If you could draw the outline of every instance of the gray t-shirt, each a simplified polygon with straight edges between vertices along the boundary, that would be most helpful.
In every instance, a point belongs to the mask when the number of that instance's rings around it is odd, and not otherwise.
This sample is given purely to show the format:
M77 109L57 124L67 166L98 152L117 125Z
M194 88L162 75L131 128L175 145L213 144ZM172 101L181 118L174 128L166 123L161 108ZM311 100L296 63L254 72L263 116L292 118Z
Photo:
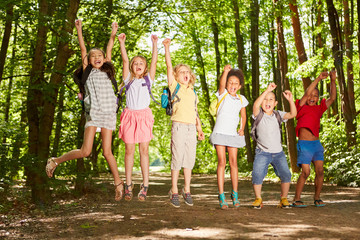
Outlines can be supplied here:
M273 153L277 153L282 151L283 150L281 142L281 138L280 133L279 126L278 122L274 113L271 115L264 113L263 116L256 129L258 141L259 142L264 146L268 148L266 149L259 144L257 144L257 147L266 152ZM282 111L278 111L281 117L283 123L287 121L287 119L283 119L283 118L286 113ZM253 114L252 117L253 119L257 119L256 118Z

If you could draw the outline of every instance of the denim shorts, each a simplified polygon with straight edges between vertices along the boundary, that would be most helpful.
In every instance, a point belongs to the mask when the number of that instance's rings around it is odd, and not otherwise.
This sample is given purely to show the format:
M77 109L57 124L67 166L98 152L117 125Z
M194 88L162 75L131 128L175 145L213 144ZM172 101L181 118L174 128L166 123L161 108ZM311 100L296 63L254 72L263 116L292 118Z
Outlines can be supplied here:
M258 148L255 151L255 159L253 164L252 179L252 183L256 185L262 184L264 179L267 174L269 163L273 166L275 173L281 180L282 183L287 183L291 182L291 175L287 161L284 152L282 151L278 153L272 153L266 152Z
M297 144L297 154L298 152L297 160L297 164L300 168L301 164L308 164L310 165L312 161L316 161L319 160L323 161L324 159L324 149L320 142L320 140L311 141L303 140L299 140Z

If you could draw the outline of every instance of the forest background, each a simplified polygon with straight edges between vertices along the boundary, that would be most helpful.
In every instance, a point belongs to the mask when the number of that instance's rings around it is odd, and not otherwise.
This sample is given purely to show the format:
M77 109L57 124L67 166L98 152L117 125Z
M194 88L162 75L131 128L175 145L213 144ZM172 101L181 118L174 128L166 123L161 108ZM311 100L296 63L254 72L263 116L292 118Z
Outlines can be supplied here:
M173 64L182 63L189 64L197 77L195 88L200 99L199 112L207 140L198 143L195 173L216 173L217 163L216 153L208 140L215 122L208 110L210 102L214 99L219 77L225 64L230 64L235 68L240 68L245 73L245 85L240 91L250 102L247 108L247 124L245 132L247 147L239 150L238 159L239 171L242 176L250 176L255 145L249 136L250 120L253 102L271 81L277 84L276 94L280 97L283 90L290 89L296 98L301 98L307 86L322 72L335 68L337 72L337 100L322 118L320 139L325 149L325 181L341 185L360 186L359 120L360 22L360 0L327 1L279 0L217 0L171 1L163 0L125 1L107 0L103 1L15 0L5 0L0 3L0 125L0 210L5 212L9 204L9 196L13 196L15 187L31 191L21 191L21 199L29 199L38 204L52 203L53 192L60 193L72 191L62 181L67 180L79 195L86 193L86 184L101 173L108 172L108 167L101 153L100 135L96 136L90 158L66 162L56 169L56 179L48 179L45 173L46 159L51 156L57 156L81 146L83 137L84 114L77 96L78 88L72 78L74 70L81 65L81 56L74 25L75 19L83 19L83 33L88 50L93 47L106 48L113 20L119 23L119 33L124 32L127 36L126 45L129 57L141 54L151 61L151 34L157 34L160 40L156 79L152 89L154 96L158 101L166 82L166 70L162 40L167 37L172 38L171 52ZM169 170L171 155L170 148L171 122L164 109L151 102L151 108L155 117L154 138L150 144L150 164L165 166L165 171ZM296 139L295 132L296 120L289 120L283 128L283 144L295 180L299 170L296 166ZM124 144L119 140L116 130L113 134L113 152L121 169L124 165ZM119 45L116 41L112 56L117 82L121 83L122 65ZM321 98L329 97L329 78L318 85ZM279 97L278 109L288 111L288 103ZM139 157L136 153L135 166L139 167ZM270 177L275 177L274 172L270 171Z

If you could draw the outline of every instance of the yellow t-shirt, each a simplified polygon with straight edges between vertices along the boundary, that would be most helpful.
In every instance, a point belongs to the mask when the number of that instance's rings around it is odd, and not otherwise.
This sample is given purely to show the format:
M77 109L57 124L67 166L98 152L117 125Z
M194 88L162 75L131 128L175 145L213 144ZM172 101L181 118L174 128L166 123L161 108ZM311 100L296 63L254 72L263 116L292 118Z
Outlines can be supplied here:
M190 85L186 86L179 83L180 87L173 102L173 112L171 118L172 121L174 121L191 124L196 124L196 105L198 101L198 100L193 88L193 85ZM172 94L173 94L178 83L175 79L169 88L171 93ZM195 101L196 98L196 103Z

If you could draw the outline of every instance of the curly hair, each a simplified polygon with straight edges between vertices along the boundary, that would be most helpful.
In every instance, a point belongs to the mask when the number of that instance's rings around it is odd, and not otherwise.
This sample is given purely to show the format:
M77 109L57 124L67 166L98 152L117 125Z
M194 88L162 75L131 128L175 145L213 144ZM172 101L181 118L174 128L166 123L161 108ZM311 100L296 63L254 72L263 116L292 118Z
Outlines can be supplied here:
M243 70L237 69L231 69L228 74L227 76L226 83L227 83L229 78L233 76L234 76L239 79L240 85L243 86L244 84L244 75L242 71Z
M173 69L173 74L176 81L178 81L179 69L182 67L186 67L188 70L190 74L190 84L194 86L196 79L196 78L195 74L194 74L189 66L185 64L179 63L181 64L177 64Z

